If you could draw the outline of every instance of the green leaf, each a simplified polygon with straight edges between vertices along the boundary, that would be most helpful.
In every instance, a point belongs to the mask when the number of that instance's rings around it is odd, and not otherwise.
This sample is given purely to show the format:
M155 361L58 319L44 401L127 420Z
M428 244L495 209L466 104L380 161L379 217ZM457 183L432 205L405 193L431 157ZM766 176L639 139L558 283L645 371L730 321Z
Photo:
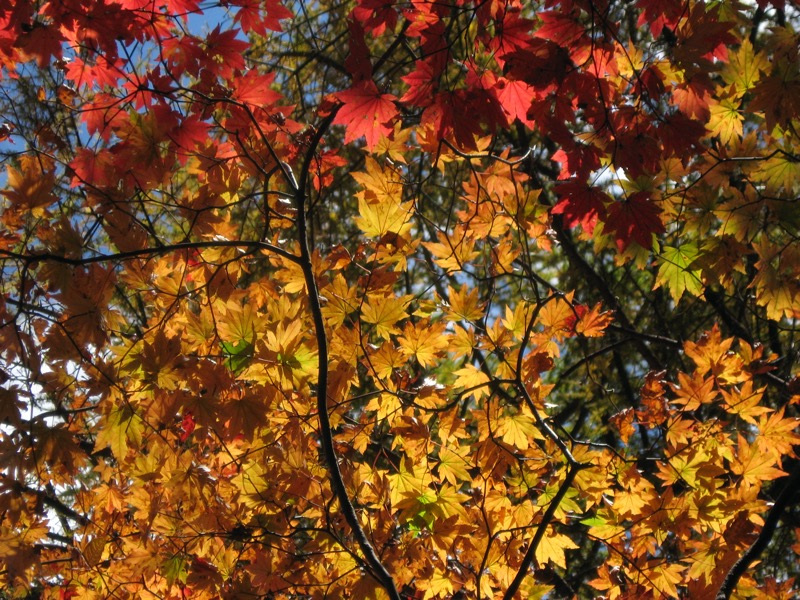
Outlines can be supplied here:
M664 285L677 304L686 291L697 297L702 293L703 287L700 277L701 269L692 269L691 265L696 261L700 253L696 244L692 242L678 247L664 246L659 259L660 264L655 282L654 289Z
M226 365L232 372L237 373L241 372L249 363L253 353L253 344L242 340L235 343L225 342L221 342L222 351L227 355Z
M176 581L180 583L185 584L187 580L188 572L186 560L181 556L175 555L163 563L161 571L166 580L170 588Z

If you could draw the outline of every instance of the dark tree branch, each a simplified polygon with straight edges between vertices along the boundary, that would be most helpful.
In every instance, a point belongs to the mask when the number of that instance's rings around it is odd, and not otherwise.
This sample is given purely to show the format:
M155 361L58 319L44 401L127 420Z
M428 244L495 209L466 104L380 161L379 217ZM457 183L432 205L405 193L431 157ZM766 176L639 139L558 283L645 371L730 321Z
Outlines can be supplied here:
M556 232L558 240L565 252L571 264L576 267L598 293L608 307L614 311L616 319L624 329L632 331L636 330L624 311L617 298L611 291L606 280L597 273L580 254L575 247L571 238L558 219L553 219L553 227ZM661 362L644 342L642 338L635 338L634 342L639 352L652 370L659 371L663 369Z
M792 504L793 498L797 496L800 485L800 463L797 462L771 509L768 513L763 527L757 539L730 569L714 600L728 600L735 589L741 576L746 572L752 563L758 559L768 546L775 532L778 523L787 507Z
M183 242L109 254L98 254L84 257L76 258L45 252L34 252L27 254L0 249L0 259L10 259L20 261L29 265L41 262L54 262L76 266L80 266L95 263L119 261L163 254L176 251L206 248L245 248L252 252L263 250L280 256L295 263L299 264L301 260L297 256L279 247L264 241L230 240L215 240L207 241Z
M379 558L360 523L353 504L348 495L338 462L338 458L334 447L332 430L327 402L329 356L325 324L311 258L311 242L307 227L306 200L307 202L306 184L314 154L324 134L330 126L338 109L334 109L323 121L316 130L307 150L300 174L295 200L298 213L297 223L301 254L300 262L307 289L309 306L313 319L317 344L318 363L317 404L319 424L319 433L324 457L330 476L332 489L339 502L341 510L363 555L367 572L383 587L392 600L402 600L390 574Z

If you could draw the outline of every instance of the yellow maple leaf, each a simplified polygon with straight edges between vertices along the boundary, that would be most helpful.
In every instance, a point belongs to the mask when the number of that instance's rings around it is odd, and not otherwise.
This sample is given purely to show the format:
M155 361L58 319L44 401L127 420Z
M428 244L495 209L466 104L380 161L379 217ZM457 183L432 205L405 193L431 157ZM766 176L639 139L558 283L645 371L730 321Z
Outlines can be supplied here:
M764 387L753 390L753 382L749 380L743 383L740 389L734 388L730 391L720 390L725 401L723 407L727 412L738 416L747 422L756 425L755 417L771 413L773 410L765 406L759 406L765 389Z
M756 441L761 452L768 453L779 456L791 455L794 445L800 445L800 435L796 432L800 426L800 419L793 417L784 417L785 407L770 415L765 414L760 416L758 423L759 434Z
M676 585L683 581L683 572L687 569L683 565L674 563L671 564L663 561L650 561L649 568L642 572L643 578L657 591L661 593L662 597L675 598L680 597Z
M424 583L420 582L420 587L426 589L422 600L428 600L441 597L448 597L454 593L454 587L450 575L437 569L433 573Z
M402 297L377 295L369 295L363 306L361 315L363 322L375 325L374 331L378 337L388 340L391 335L401 333L397 323L408 316L405 309L414 297L410 295L400 296Z
M455 388L461 388L469 395L478 398L488 395L489 391L488 386L484 385L490 381L488 376L472 364L468 362L464 367L455 371L456 379L452 386Z
M733 338L722 339L718 326L715 324L711 330L703 334L697 343L687 341L684 346L686 354L696 363L698 374L703 375L710 372L718 381L726 383L736 383L744 381L747 377L743 373L743 362L739 356L729 350L734 342Z
M431 323L427 321L422 321L415 323L407 323L403 331L403 335L397 340L402 352L409 356L414 356L422 367L429 367L433 365L438 354L448 346L449 336L445 331L444 323Z
M731 462L731 470L734 474L741 475L745 485L751 485L760 486L761 482L773 480L788 474L777 467L778 458L774 454L761 452L757 444L749 444L740 432L738 438L737 450L735 460Z
M262 329L263 319L259 318L251 304L244 305L232 299L220 307L219 314L216 315L217 331L223 341L235 344L241 341L248 343L254 343L256 331Z
M416 503L419 498L431 492L429 485L431 477L425 466L413 463L409 458L401 462L398 472L387 475L390 486L390 502L396 509Z
M710 116L707 127L710 132L710 136L719 136L720 142L726 145L736 138L742 136L743 128L744 116L739 110L739 101L731 98L724 98L716 102L710 104Z
M542 538L535 552L536 559L541 566L550 562L562 568L566 568L565 550L578 548L578 546L566 535L549 530Z
M377 396L372 398L368 404L363 408L367 412L376 412L376 418L380 421L388 419L391 424L394 418L403 407L402 403L396 394L386 393L382 393Z
M359 216L354 219L357 226L369 237L381 237L388 233L393 233L404 237L411 229L412 203L402 201L403 188L400 174L393 169L381 167L372 157L366 157L366 173L360 172L352 174L353 178L365 188L357 194L359 207Z
M468 482L472 479L467 469L471 466L464 455L455 451L448 446L443 446L439 451L439 460L438 471L441 478L453 485L457 485L461 482Z
M462 286L458 291L448 286L449 307L445 318L449 321L469 321L478 320L483 317L483 303L480 302L477 287Z
M451 273L461 271L465 265L478 256L478 252L475 248L476 239L463 230L460 235L456 234L449 236L443 232L437 232L438 242L424 242L423 246L428 249L437 264L443 269Z
M729 54L729 60L724 66L721 73L723 80L734 87L736 95L740 97L753 88L761 76L761 71L767 71L770 66L770 62L763 52L755 52L751 42L748 38L744 38L739 48Z
M542 435L537 429L533 419L529 416L521 413L511 415L507 415L501 418L497 430L497 434L501 436L502 441L519 449L524 450L528 448L532 439L542 439Z

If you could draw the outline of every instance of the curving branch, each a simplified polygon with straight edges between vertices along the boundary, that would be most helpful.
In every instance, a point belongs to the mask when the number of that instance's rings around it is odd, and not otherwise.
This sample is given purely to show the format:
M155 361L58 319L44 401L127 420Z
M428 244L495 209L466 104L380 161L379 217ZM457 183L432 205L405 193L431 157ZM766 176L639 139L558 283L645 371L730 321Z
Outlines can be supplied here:
M535 558L536 551L557 510L577 475L580 471L589 465L579 463L571 463L565 478L545 511L514 578L503 596L503 600L513 600L524 578L528 575Z
M308 178L311 163L316 149L335 116L338 107L325 118L317 129L309 145L301 171L295 199L298 214L297 223L301 254L300 261L307 289L309 306L313 319L317 344L318 360L317 408L318 412L320 439L324 457L330 476L332 489L339 502L341 510L363 555L367 572L383 587L392 600L402 600L390 574L379 558L360 523L353 504L348 495L338 462L338 458L334 446L332 430L327 404L328 372L329 361L327 339L319 292L317 286L311 258L311 242L307 224L306 203L307 197L305 184Z
M793 497L797 496L800 485L800 463L796 463L787 481L767 515L763 528L755 541L729 570L714 600L728 600L735 589L741 576L746 572L753 562L757 560L766 549L771 541L777 526L786 508L792 504Z
M576 459L566 444L540 415L522 380L522 366L524 350L530 337L536 319L536 315L545 303L539 303L536 308L526 327L517 361L517 378L516 385L526 404L532 412L538 427L560 450L568 464L568 468L564 481L560 484L556 493L543 514L514 578L503 596L503 600L513 600L524 579L528 574L535 560L535 553L553 519L555 514L577 475L582 470L588 468L592 464L582 463Z

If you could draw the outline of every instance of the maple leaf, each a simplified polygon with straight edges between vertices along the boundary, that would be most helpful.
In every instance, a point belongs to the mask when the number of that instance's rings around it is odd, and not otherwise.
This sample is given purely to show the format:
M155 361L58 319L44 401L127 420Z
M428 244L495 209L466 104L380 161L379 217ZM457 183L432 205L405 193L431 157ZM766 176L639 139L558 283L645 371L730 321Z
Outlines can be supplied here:
M533 126L533 121L528 118L528 112L533 101L534 91L530 85L523 81L500 78L496 85L498 99L501 104L503 109L509 116L510 121L517 119L522 123L530 127Z
M671 386L677 397L673 401L673 403L684 406L684 410L690 411L695 410L704 404L715 402L718 397L718 393L715 387L713 378L705 378L701 373L695 372L691 375L682 372L678 374L678 384L672 384Z
M387 234L406 235L410 229L411 203L403 201L402 196L403 189L399 175L395 170L382 166L370 156L366 161L366 173L358 172L352 173L352 177L365 187L364 193L359 192L359 215L355 220L358 227L368 236L381 238Z
M755 417L773 412L770 408L760 405L764 391L764 388L754 390L752 382L748 380L743 383L740 389L734 389L730 391L722 389L721 393L725 402L723 406L728 413L738 416L747 422L756 425Z
M436 140L447 139L454 140L457 146L468 151L478 150L477 140L483 135L483 122L491 127L507 121L507 120L494 93L484 89L471 89L469 90L456 90L452 92L440 92L435 95L432 103L423 112L421 119L422 125L430 127Z
M720 142L727 145L737 137L742 137L743 129L744 116L739 110L738 102L729 98L724 98L716 102L710 103L710 115L707 126L711 135L715 135L719 136Z
M576 305L577 319L577 323L573 326L576 332L586 337L600 337L604 334L605 330L613 320L613 315L607 311L603 311L600 302L590 309L582 305Z
M273 105L281 99L282 95L271 88L274 78L274 73L261 74L254 70L251 70L234 80L231 96L233 99L244 104L261 108Z
M649 197L648 192L637 192L626 199L612 204L608 209L605 231L613 234L620 252L624 252L633 240L646 249L651 249L653 245L653 235L663 233L665 228L660 216L662 211Z
M534 439L540 439L541 435L536 428L534 421L531 417L520 412L520 413L504 416L500 421L497 429L497 433L504 442L521 450L526 450Z
M800 434L798 430L800 422L797 418L785 417L785 406L779 410L771 413L765 411L757 420L759 434L756 440L759 450L765 453L769 452L778 457L794 455L793 447L800 444Z
M424 242L423 244L431 254L438 265L449 272L457 272L463 269L465 265L477 256L478 252L475 248L475 239L471 236L467 236L465 231L463 236L459 239L452 239L444 233L440 232L436 235L440 238L438 242Z
M741 476L746 485L760 486L762 482L776 479L788 475L783 470L776 468L777 458L773 453L762 453L757 444L751 444L739 433L735 460L731 464L731 472Z
M633 425L635 415L635 411L631 408L627 408L609 417L609 422L618 432L623 443L627 444L629 439L636 431Z
M636 25L640 27L647 24L655 37L660 36L665 26L674 28L681 16L682 11L680 7L668 0L637 0L637 5L643 9Z
M123 404L115 408L107 415L104 425L99 431L95 445L100 448L108 447L118 461L125 461L130 448L138 448L141 443L144 430L144 424L140 416L129 406Z
M452 386L457 389L462 389L469 395L479 398L488 394L489 390L485 384L490 381L488 376L471 363L467 363L465 366L453 372L456 378Z
M407 355L414 356L421 366L428 367L433 365L436 357L442 350L448 347L449 338L445 331L444 323L439 322L434 324L419 322L413 324L408 322L403 331L403 335L397 340L402 352Z
M373 71L370 59L370 54L365 39L365 31L358 20L348 20L349 40L349 52L345 62L345 67L350 74L354 83L371 80ZM354 15L357 15L358 7L354 11ZM373 35L379 35L377 32Z
M712 374L719 381L725 383L736 383L744 381L748 378L743 372L743 362L739 356L729 350L734 342L733 338L722 339L719 328L716 324L711 330L703 334L697 343L689 341L685 342L684 349L687 355L695 361L698 375Z
M400 297L379 295L368 297L366 302L362 308L362 318L364 322L375 325L375 332L381 339L389 339L390 335L399 334L398 321L407 318L406 308L411 301L413 297L408 295Z
M469 289L466 285L456 290L451 287L448 288L449 305L447 308L448 313L445 318L450 321L468 321L481 319L483 315L483 305L480 301L477 288Z
M586 33L585 29L576 19L574 15L565 13L558 11L548 11L537 14L538 18L542 20L542 26L536 29L534 36L552 41L565 48L571 48L577 46L576 42L585 37Z
M566 559L564 551L571 549L577 549L578 547L569 537L563 534L552 531L548 531L546 535L542 537L540 544L536 549L536 560L541 564L546 564L551 561L554 565L566 568Z
M64 37L58 30L57 26L40 22L34 22L23 34L18 37L15 44L23 58L35 57L40 68L46 68L54 58L62 58Z
M381 94L372 80L365 80L356 83L348 90L336 93L336 97L342 104L335 117L333 123L345 125L345 143L349 143L363 136L366 140L366 145L369 150L374 149L382 136L387 136L392 132L395 120L399 112L395 105L396 97L390 94Z
M704 122L708 120L710 116L709 104L711 99L709 85L704 80L693 80L675 87L673 91L673 97L677 103L681 111L687 116L698 120Z
M700 251L697 245L692 242L679 247L663 246L659 259L660 264L654 287L655 288L662 286L666 287L675 302L679 302L685 291L695 296L702 294L703 288L700 269L690 268L700 255Z
M561 214L566 225L571 228L580 225L590 236L593 232L598 220L604 221L606 217L606 205L612 203L611 198L598 187L585 185L575 181L569 181L560 184L557 188L560 200L551 210L551 214Z
M735 94L740 97L752 89L760 78L762 72L768 72L769 62L762 52L756 52L749 38L745 38L738 49L729 55L729 61L724 66L721 74L726 82L735 86Z
M200 62L208 71L216 74L225 79L230 79L236 70L243 70L245 66L243 53L250 46L247 42L238 38L238 30L221 31L221 26L217 25L207 36L205 42L205 52Z
M463 450L456 450L448 446L442 446L438 455L438 471L440 476L446 481L455 486L462 482L468 482L472 479L468 471L470 465Z
M244 33L253 32L266 37L268 30L275 31L283 31L281 21L285 19L290 19L295 15L278 0L237 0L229 0L229 4L240 7L233 19L240 24Z
M395 3L390 0L359 0L358 5L353 8L353 15L364 27L369 29L374 37L382 35L387 29L392 30L395 28L398 18L398 14Z
M400 102L415 105L421 107L426 107L431 104L435 96L437 78L440 73L443 66L440 61L434 61L435 56L431 58L417 62L415 70L401 78L409 87L405 94L400 98Z
M124 76L123 61L118 58L111 63L107 57L101 55L95 58L94 63L88 63L78 56L74 57L66 63L65 70L67 78L73 82L76 88L80 88L84 86L95 87L99 89L116 87L120 78Z
M20 171L8 164L6 168L9 189L0 192L16 207L24 211L33 211L40 214L43 208L53 203L56 199L52 192L55 181L55 176L52 170L52 162L44 157L40 158L30 155L24 155L19 159Z

